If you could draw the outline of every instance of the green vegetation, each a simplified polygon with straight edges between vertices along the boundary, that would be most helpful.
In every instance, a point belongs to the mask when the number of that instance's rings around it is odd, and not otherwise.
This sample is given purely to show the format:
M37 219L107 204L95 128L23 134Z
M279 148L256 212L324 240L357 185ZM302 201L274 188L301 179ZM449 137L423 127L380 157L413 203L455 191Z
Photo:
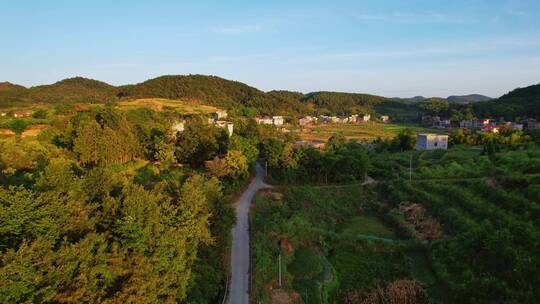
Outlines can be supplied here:
M331 114L332 115L345 115L357 113L365 113L389 115L394 122L405 123L417 123L424 114L437 115L457 120L467 117L466 113L479 117L503 117L510 119L529 117L540 118L538 110L538 85L515 90L497 99L489 100L483 96L472 95L468 96L452 96L446 99L436 98L415 98L409 99L389 98L366 94L334 92L314 92L305 94L286 91L271 91L266 93L242 83L214 76L196 75L171 75L159 77L137 84L116 87L99 81L80 77L66 79L50 85L44 85L28 88L7 83L0 84L0 108L9 109L32 106L38 104L67 106L78 103L97 103L102 104L122 101L124 106L130 106L129 101L136 99L166 99L213 106L229 110L231 114L251 117L255 115L286 115L290 116Z
M478 135L455 133L451 139L453 146L450 150L414 151L414 133L404 130L392 140L379 140L375 150L370 151L367 173L378 181L372 186L336 184L330 186L305 186L306 183L321 183L316 179L291 179L288 171L281 167L272 173L272 181L283 181L288 186L259 194L253 213L254 299L268 304L278 295L276 290L285 290L290 298L301 298L303 302L324 303L373 303L396 300L399 294L414 303L494 303L533 303L538 296L538 272L540 260L540 204L540 147L534 141L537 137L516 131ZM335 136L328 143L323 155L346 143L344 136ZM283 287L277 287L277 257L280 253L283 257ZM283 155L277 144L271 144L266 155ZM279 158L267 157L270 164L284 162ZM325 286L333 285L330 293ZM303 184L295 186L291 182Z
M372 176L390 180L379 187L388 209L398 209L403 202L419 204L431 216L440 222L446 238L429 243L428 250L433 270L449 289L446 301L458 303L462 302L489 303L501 301L511 303L532 303L538 295L536 287L538 283L540 232L538 219L540 215L540 196L538 196L540 164L540 149L535 145L528 144L512 145L508 143L496 151L466 146L458 146L448 151L413 152L412 182L408 181L408 160L410 152L372 156ZM407 227L403 218L389 211L389 216L397 226ZM425 224L424 228L436 226Z
M503 130L497 134L459 130L450 134L450 150L414 151L415 133L428 130L410 124L330 124L303 128L298 138L294 132L285 133L272 126L258 125L250 116L266 114L297 116L308 114L388 113L395 122L415 122L424 114L449 116L453 121L481 116L503 116L508 119L538 116L539 85L516 90L498 99L469 104L436 98L413 100L389 99L373 95L330 92L301 93L284 91L263 92L244 84L211 76L161 76L140 84L118 87L79 77L32 89L0 82L0 107L10 114L0 118L0 127L5 138L0 138L0 303L27 303L122 302L135 303L217 303L223 299L227 280L230 230L235 221L231 201L246 182L259 156L266 159L268 178L277 187L259 194L252 212L253 300L269 304L283 293L293 302L316 303L499 303L533 303L538 297L540 258L540 132ZM205 115L218 109L228 109L235 129L234 136L208 123ZM296 144L296 139L327 139L324 150ZM22 106L33 109L32 117L13 118L11 114ZM278 289L278 256L282 255L283 287ZM172 127L178 120L186 120L185 131L173 134ZM354 140L372 141L369 147Z
M75 114L50 116L49 127L36 137L11 137L0 140L0 303L34 302L38 303L111 302L148 303L165 302L214 303L223 299L228 273L228 252L234 216L231 200L246 180L258 156L258 138L283 140L280 132L249 122L237 126L237 134L230 138L220 129L203 123L202 118L191 117L183 134L172 134L171 126L179 117L173 112L139 108L119 110L110 104ZM38 118L8 119L20 134L27 122ZM216 166L202 166L207 161L215 162Z
M253 236L254 281L252 300L268 304L275 295L269 291L277 288L278 270L277 257L280 253L283 258L283 289L288 291L291 298L300 297L304 303L358 303L351 300L355 297L359 300L369 297L369 293L406 277L414 278L411 268L413 262L409 255L417 245L402 243L397 239L393 242L380 241L376 238L396 238L394 232L377 216L377 212L372 206L376 196L372 191L358 186L316 187L280 187L281 195L271 192L264 192L257 198L253 216ZM374 239L362 238L367 235Z
M284 142L271 139L263 142L263 154L266 158L269 175L274 182L285 183L311 182L322 183L328 183L348 181L364 181L367 165L367 158L366 149L361 145L355 142L347 142L344 136L338 134L329 139L326 150L319 150L311 147L295 146L291 143Z
M540 108L539 104L540 98L540 84L536 84L525 88L519 88L512 91L498 99L482 102L478 102L473 105L475 113L482 117L503 117L506 119L510 120L518 118L531 117L540 118Z

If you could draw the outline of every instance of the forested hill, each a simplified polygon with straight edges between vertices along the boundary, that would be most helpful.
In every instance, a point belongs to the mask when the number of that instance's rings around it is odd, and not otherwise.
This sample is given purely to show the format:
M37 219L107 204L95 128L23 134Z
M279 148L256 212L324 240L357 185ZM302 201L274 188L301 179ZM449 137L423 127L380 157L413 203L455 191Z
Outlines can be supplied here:
M66 103L103 103L110 99L115 98L118 93L118 88L100 81L80 77L76 77L63 80L50 85L43 85L27 88L9 83L4 83L0 84L0 107L20 106L25 104L38 103L65 104Z
M120 91L120 96L130 98L141 98L156 97L172 99L190 99L197 100L212 105L223 107L229 109L243 108L249 110L253 110L257 113L262 114L292 114L292 111L302 112L302 107L294 97L280 93L274 92L268 94L255 88L240 82L228 80L216 76L194 75L177 75L173 76L163 76L145 81L145 82L134 85L130 85L119 87Z
M63 80L50 85L45 85L33 87L28 90L28 96L29 100L50 103L65 103L86 102L97 103L104 102L111 98L115 97L118 93L118 89L115 87L104 82L80 77L76 77Z
M483 102L478 102L473 105L474 111L478 116L489 117L503 117L506 119L514 119L519 117L523 118L527 117L534 118L540 118L540 84L538 84L522 88L518 88L508 93L497 99Z
M307 104L309 104L323 112L342 114L360 113L371 112L373 108L373 106L388 99L384 97L374 95L353 93L333 92L326 92L317 92L309 93L302 97L301 101Z
M389 98L367 94L322 91L304 94L299 92L281 91L264 92L258 89L237 81L232 81L215 76L197 75L170 75L155 78L136 84L117 87L100 81L81 77L69 78L50 85L44 85L27 88L7 82L0 83L0 108L25 106L36 103L61 104L86 103L103 103L120 99L154 98L187 99L223 108L241 115L273 114L278 115L297 116L309 114L347 115L353 113L377 113L390 115L394 121L409 121L416 120L423 114L422 105L439 99L459 107L466 103L472 103L476 116L515 118L520 117L540 117L540 84L515 90L497 99L482 101L490 97L478 95L452 96L446 99L417 97L413 100L409 99Z

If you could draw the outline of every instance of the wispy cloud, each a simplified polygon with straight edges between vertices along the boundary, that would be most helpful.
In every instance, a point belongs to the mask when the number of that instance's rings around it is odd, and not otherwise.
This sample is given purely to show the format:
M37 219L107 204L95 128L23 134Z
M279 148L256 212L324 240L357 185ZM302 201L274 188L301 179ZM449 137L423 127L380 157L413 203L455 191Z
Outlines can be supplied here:
M260 24L249 24L245 25L222 26L220 26L212 29L213 32L223 34L237 34L254 33L263 31L264 27Z
M452 16L445 14L429 12L423 13L397 12L391 12L393 13L377 14L361 14L356 16L357 19L363 22L381 22L388 23L411 24L469 24L474 23L474 20L466 18L462 16Z

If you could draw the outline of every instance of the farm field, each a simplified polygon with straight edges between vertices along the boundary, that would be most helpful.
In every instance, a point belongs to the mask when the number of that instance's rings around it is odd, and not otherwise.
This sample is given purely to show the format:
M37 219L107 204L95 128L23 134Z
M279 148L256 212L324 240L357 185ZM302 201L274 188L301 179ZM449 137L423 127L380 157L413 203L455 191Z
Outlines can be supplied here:
M342 133L348 139L352 139L360 141L367 140L373 140L379 137L385 139L392 138L398 134L402 129L410 129L414 132L420 133L421 132L446 134L447 131L442 129L428 128L415 125L403 124L386 124L374 122L368 122L370 123L350 124L324 124L313 126L303 127L299 133L302 140L317 140L326 141L333 135L337 133Z

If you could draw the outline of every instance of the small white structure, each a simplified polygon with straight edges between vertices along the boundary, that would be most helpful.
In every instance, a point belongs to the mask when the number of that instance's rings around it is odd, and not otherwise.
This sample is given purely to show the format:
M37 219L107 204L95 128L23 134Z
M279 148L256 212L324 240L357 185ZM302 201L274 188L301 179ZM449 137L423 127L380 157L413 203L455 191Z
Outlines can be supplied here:
M273 116L272 119L274 125L282 125L284 124L284 120L283 116Z
M432 134L420 133L422 134L417 134L416 139L416 150L427 150L444 149L448 149L448 135L444 135Z
M230 122L226 121L216 121L214 125L220 128L224 128L227 130L229 137L233 135L234 128L234 124Z
M361 122L369 122L371 117L371 115L370 114L366 114L362 116Z
M443 119L441 120L440 120L436 126L436 127L443 128L450 128L451 126L451 121L447 119Z
M380 118L381 122L386 123L390 122L389 121L389 116L387 115L382 115Z
M175 134L179 132L183 132L185 128L184 123L183 121L178 121L173 124L172 129Z
M213 118L216 120L221 120L225 118L227 118L228 115L226 111L223 111L219 110L213 113Z
M262 117L255 117L255 121L259 124L273 124L273 118L269 116L264 116Z

